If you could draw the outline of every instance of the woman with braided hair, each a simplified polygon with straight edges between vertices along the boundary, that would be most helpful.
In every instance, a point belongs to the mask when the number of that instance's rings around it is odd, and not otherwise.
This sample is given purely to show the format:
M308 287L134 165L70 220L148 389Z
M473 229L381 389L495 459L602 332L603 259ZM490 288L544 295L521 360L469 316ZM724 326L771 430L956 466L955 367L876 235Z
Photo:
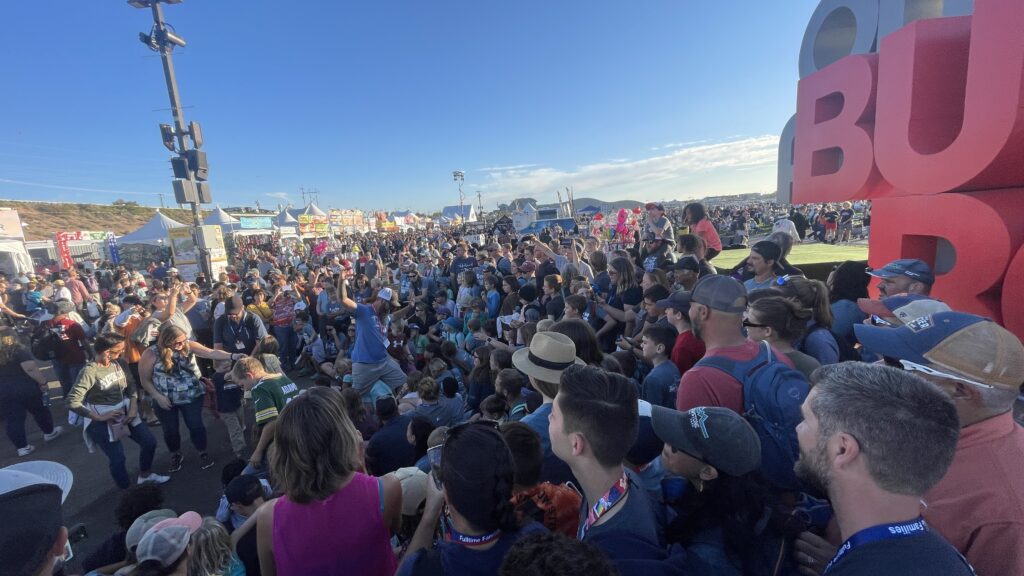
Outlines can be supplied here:
M397 574L401 576L434 574L463 575L491 575L496 574L508 550L519 540L527 535L548 531L541 524L531 521L523 525L518 524L511 500L515 468L512 453L494 421L478 420L450 428L443 444L428 453L432 471L427 483L427 496L423 517L410 543L407 554ZM433 549L431 544L439 519L444 537Z

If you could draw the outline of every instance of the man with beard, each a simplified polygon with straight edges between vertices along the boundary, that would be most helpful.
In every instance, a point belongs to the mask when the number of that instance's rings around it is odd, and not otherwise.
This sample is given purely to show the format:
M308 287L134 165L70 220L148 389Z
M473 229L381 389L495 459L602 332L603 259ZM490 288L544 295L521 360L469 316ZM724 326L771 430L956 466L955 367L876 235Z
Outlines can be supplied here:
M959 420L953 402L936 386L898 369L862 363L849 362L821 367L812 375L816 384L802 405L803 422L796 427L801 456L795 468L799 478L828 495L844 542L823 568L827 576L873 575L877 574L970 576L975 573L965 559L923 520L921 497L942 479L953 458L959 433Z
M700 278L691 294L689 314L692 331L706 346L705 358L723 356L737 363L744 363L752 360L761 352L760 343L747 340L742 331L743 314L747 304L746 292L742 284L730 277L722 275L713 275ZM743 384L727 372L711 366L704 366L699 363L682 375L676 402L676 410L683 411L702 406L719 406L728 408L740 414L744 413ZM772 358L791 367L792 363L785 355L773 350Z
M913 259L902 259L893 261L879 269L867 268L867 274L880 279L877 286L881 297L902 294L918 294L928 296L936 278L930 266L921 260Z
M406 383L406 376L397 361L388 354L387 349L388 343L385 335L386 319L391 310L393 293L390 288L382 288L373 300L367 304L358 304L347 296L349 272L343 270L339 276L337 288L339 299L343 307L351 313L354 319L356 328L355 341L351 356L352 364L353 388L363 396L367 396L377 381L383 381L393 392Z

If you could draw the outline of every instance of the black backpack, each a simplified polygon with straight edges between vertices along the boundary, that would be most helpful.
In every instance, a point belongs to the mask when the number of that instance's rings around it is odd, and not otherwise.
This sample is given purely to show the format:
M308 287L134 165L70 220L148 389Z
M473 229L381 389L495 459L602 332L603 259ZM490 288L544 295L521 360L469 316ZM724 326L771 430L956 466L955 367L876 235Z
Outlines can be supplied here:
M45 325L41 325L34 329L30 338L30 349L31 353L37 360L44 361L49 361L55 359L57 350L60 345L61 337Z

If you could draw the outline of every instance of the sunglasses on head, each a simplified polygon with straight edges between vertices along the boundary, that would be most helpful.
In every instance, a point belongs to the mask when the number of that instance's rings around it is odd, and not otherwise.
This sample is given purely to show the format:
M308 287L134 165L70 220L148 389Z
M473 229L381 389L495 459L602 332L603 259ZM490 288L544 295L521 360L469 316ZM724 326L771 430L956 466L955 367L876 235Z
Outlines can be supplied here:
M886 356L882 356L882 360L885 365L910 372L918 372L932 376L961 382L988 389L994 389L993 385L983 383L959 376L954 375L934 369L928 366L909 361Z

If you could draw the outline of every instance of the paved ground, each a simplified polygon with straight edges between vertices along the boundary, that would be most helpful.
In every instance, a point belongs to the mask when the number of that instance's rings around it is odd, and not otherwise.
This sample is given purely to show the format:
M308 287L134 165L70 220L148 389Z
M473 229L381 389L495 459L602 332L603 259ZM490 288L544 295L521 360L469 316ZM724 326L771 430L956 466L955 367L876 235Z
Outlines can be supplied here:
M74 484L64 505L65 523L69 528L80 523L86 527L89 537L74 547L77 558L82 558L118 529L113 512L121 493L109 475L106 456L100 451L90 454L85 446L81 429L67 426L67 411L60 396L60 388L51 370L46 368L45 373L51 378L52 410L55 423L64 425L65 433L50 443L45 443L38 428L29 416L26 426L30 443L36 446L36 451L26 458L19 458L12 444L4 438L0 443L0 467L26 460L53 460L68 466L74 474ZM217 463L209 470L199 470L198 454L189 441L187 428L181 422L182 451L185 456L184 467L165 485L165 506L180 512L193 510L205 516L214 514L221 491L220 479L221 467L233 458L225 426L208 411L204 415L208 436L208 451ZM151 427L158 444L153 470L165 474L171 460L159 427ZM129 475L134 479L138 471L138 447L129 439L123 441L126 449ZM308 385L308 381L300 380L302 387ZM247 417L252 422L251 408Z

